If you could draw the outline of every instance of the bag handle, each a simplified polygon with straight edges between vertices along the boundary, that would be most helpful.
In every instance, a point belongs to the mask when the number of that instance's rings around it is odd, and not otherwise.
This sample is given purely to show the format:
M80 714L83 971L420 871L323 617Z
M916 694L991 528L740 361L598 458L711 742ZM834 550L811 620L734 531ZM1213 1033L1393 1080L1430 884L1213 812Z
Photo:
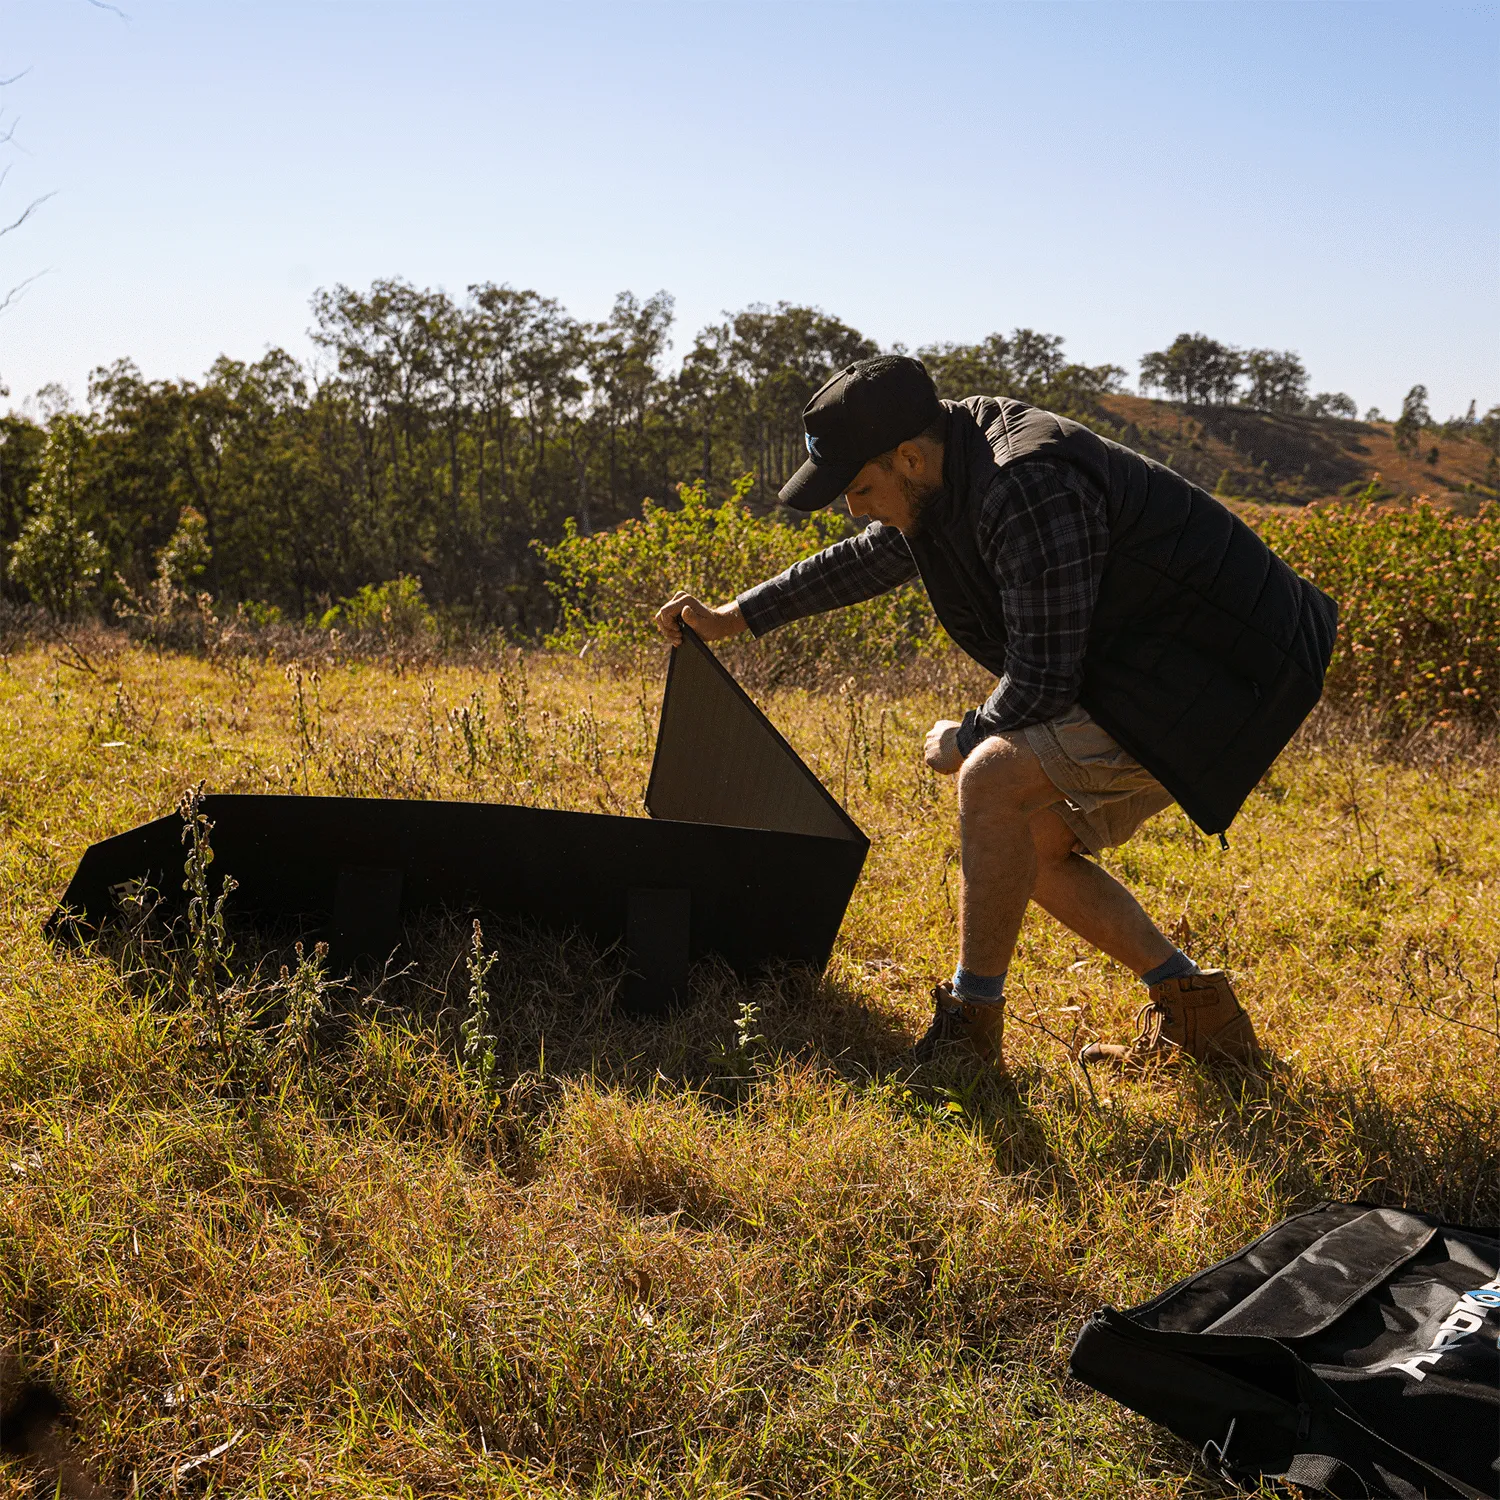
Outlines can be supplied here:
M1393 1209L1373 1209L1330 1230L1202 1331L1206 1334L1286 1340L1307 1337L1323 1330L1431 1242L1437 1227L1416 1215Z

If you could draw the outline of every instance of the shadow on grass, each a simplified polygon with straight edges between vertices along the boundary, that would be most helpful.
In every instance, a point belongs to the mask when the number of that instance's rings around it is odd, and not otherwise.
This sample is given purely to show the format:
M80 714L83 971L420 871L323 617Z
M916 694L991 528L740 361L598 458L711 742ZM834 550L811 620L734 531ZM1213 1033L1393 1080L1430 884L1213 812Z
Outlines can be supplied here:
M1081 1069L1066 1038L1053 1035L1057 1063L1028 1062L997 1074L959 1050L919 1068L910 1056L914 1035L852 988L797 966L745 980L714 959L694 966L691 1005L663 1016L633 1017L618 1004L627 956L579 938L481 918L481 966L475 966L474 913L447 913L410 925L380 975L324 976L292 929L230 931L220 967L225 993L240 993L248 1074L274 1053L315 1060L325 1112L376 1112L400 1132L497 1134L506 1161L568 1082L589 1082L634 1095L664 1088L690 1090L727 1109L746 1101L769 1059L829 1073L851 1087L880 1086L891 1108L926 1117L948 1110L986 1140L1000 1172L1040 1199L1077 1205L1101 1187L1180 1182L1209 1151L1225 1153L1279 1186L1291 1202L1358 1196L1474 1222L1500 1217L1500 1185L1491 1168L1500 1150L1500 1110L1482 1087L1465 1096L1444 1084L1401 1094L1360 1071L1317 1076L1273 1055L1255 1076L1195 1068L1136 1082ZM154 1004L192 1010L193 959L180 934L142 923L97 945L131 988ZM503 1101L504 1123L472 1102L475 1093ZM1037 1024L1015 1007L1012 1030Z
M1363 1069L1316 1075L1273 1055L1264 1073L1226 1088L1204 1073L1186 1074L1181 1083L1196 1114L1213 1113L1223 1145L1241 1159L1258 1163L1297 1201L1354 1197L1382 1206L1414 1208L1458 1223L1492 1224L1500 1220L1500 1181L1493 1164L1500 1156L1500 1104L1490 1084L1480 1077L1460 1075L1457 1083L1437 1078L1408 1093L1392 1091Z
M692 966L690 1005L656 1015L632 1015L619 1003L629 960L620 945L602 949L585 938L462 911L434 914L409 924L378 971L334 975L314 945L317 931L231 924L207 962L180 923L168 927L147 911L129 927L108 929L89 951L115 968L128 992L156 1007L197 1015L201 1047L212 1050L219 1030L216 1012L235 1011L240 1051L260 1054L285 1042L288 1027L301 1026L304 1051L335 1071L355 1040L375 1026L502 1089L515 1080L585 1080L629 1092L667 1087L700 1090L734 1103L757 1068L771 1055L829 1069L850 1080L883 1077L908 1060L914 1038L853 992L798 965L744 979L713 957Z
M1191 1067L1138 1080L1095 1071L1091 1081L1082 1069L1028 1065L999 1076L958 1060L911 1074L914 1095L953 1101L992 1150L997 1169L1028 1194L1071 1211L1101 1189L1174 1187L1211 1156L1230 1160L1269 1184L1289 1206L1353 1199L1440 1215L1452 1222L1483 1225L1500 1221L1500 1180L1492 1166L1500 1156L1500 1102L1479 1078L1432 1082L1421 1091L1393 1091L1364 1070L1318 1075L1267 1051L1263 1071Z
M69 1415L63 1400L49 1384L28 1374L19 1354L19 1339L13 1338L0 1345L0 1465L7 1460L27 1474L38 1493L65 1500L106 1500L108 1493L96 1483L73 1444Z

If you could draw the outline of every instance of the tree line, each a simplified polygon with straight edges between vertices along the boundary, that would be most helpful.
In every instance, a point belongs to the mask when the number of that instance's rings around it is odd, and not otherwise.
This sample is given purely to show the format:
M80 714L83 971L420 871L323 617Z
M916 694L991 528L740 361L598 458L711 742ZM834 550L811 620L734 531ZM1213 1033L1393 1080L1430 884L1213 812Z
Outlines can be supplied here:
M1296 352L1267 349L1242 350L1199 333L1179 334L1168 348L1142 357L1140 374L1142 391L1159 390L1169 398L1192 406L1215 407L1238 405L1275 413L1352 419L1358 417L1357 403L1346 393L1309 394L1309 374Z
M128 359L95 371L81 412L49 388L40 423L14 412L0 419L0 543L7 558L5 592L63 610L146 590L172 548L200 556L194 582L230 605L244 600L302 619L375 580L418 577L428 600L460 615L529 634L549 623L550 606L533 542L559 539L569 517L587 534L638 513L645 496L670 499L680 481L700 481L719 494L748 473L750 503L765 508L805 456L801 409L835 370L881 351L875 341L814 307L753 305L699 331L677 369L668 368L673 299L620 294L607 319L584 322L539 292L481 283L461 298L385 279L362 291L339 285L314 296L312 339L324 358L305 364L279 348L252 362L220 357L201 381L148 381ZM923 350L946 393L991 390L1071 406L1115 387L1123 371L1069 364L1058 337L1021 330L974 345Z
M0 418L0 590L60 612L137 600L158 582L203 589L225 604L302 620L380 580L418 579L424 597L457 617L531 636L548 626L553 612L535 545L559 539L569 519L586 535L638 514L644 497L670 501L682 481L724 496L734 487L763 509L805 456L801 412L812 393L837 369L881 350L844 321L811 307L752 305L698 331L680 363L669 365L673 298L621 293L603 321L577 320L554 298L506 285L474 284L462 298L389 278L361 291L340 285L314 295L311 362L275 348L255 362L220 357L201 381L148 381L128 359L94 371L82 411L54 387L40 392L41 420L14 412ZM971 344L942 343L918 349L944 396L1010 394L1078 416L1118 436L1098 398L1122 388L1124 369L1069 361L1059 336L1021 328ZM1227 399L1236 386L1178 376L1185 334L1164 355L1147 355L1141 374L1189 402ZM1284 411L1304 377L1262 374L1240 397Z
M1159 391L1170 399L1203 408L1236 406L1285 415L1354 419L1359 416L1355 399L1343 392L1310 393L1309 372L1296 352L1267 349L1240 349L1198 333L1178 335L1167 349L1144 354L1139 368L1142 392ZM1449 437L1477 437L1495 451L1500 445L1500 406L1491 407L1482 418L1477 412L1477 403L1471 401L1466 414L1438 423L1431 414L1426 386L1419 384L1410 388L1392 427L1397 448L1404 453L1416 453L1429 428ZM1368 422L1387 420L1376 407L1364 413ZM1435 448L1428 455L1435 461Z

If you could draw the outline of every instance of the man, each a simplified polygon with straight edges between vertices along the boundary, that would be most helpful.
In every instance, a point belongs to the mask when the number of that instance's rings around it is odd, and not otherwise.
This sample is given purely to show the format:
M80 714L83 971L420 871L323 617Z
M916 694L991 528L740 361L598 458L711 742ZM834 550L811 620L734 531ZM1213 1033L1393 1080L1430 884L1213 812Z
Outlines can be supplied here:
M947 1042L966 1042L988 1061L1000 1063L1005 977L1029 899L1140 977L1149 990L1139 1035L1130 1043L1094 1042L1082 1060L1136 1066L1189 1059L1253 1065L1259 1056L1253 1027L1222 970L1203 971L1162 934L1128 890L1088 857L1129 840L1143 821L1175 800L1205 832L1221 834L1319 697L1334 638L1337 608L1213 498L1172 471L1073 422L1015 400L981 397L943 403L920 361L892 355L852 364L817 391L803 412L810 457L780 492L784 504L808 512L845 495L852 516L871 518L870 526L714 609L681 592L656 613L657 626L675 643L683 621L707 641L749 630L758 635L811 613L860 602L920 575L938 619L958 645L999 678L993 694L959 721L939 720L926 735L925 761L935 772L956 775L962 850L959 963L934 991L935 1019L916 1052L925 1061Z

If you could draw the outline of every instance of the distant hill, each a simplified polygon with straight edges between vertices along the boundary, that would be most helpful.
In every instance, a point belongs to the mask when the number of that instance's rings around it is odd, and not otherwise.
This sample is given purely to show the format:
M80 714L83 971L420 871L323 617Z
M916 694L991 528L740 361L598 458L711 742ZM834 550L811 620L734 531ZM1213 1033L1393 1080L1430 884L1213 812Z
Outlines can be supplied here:
M1361 492L1378 474L1383 498L1427 496L1470 514L1485 500L1500 498L1500 476L1489 449L1476 439L1453 439L1429 429L1418 452L1408 455L1396 450L1391 423L1279 415L1240 407L1182 408L1167 402L1126 395L1108 395L1097 402L1124 431L1123 441L1221 496L1295 504Z

